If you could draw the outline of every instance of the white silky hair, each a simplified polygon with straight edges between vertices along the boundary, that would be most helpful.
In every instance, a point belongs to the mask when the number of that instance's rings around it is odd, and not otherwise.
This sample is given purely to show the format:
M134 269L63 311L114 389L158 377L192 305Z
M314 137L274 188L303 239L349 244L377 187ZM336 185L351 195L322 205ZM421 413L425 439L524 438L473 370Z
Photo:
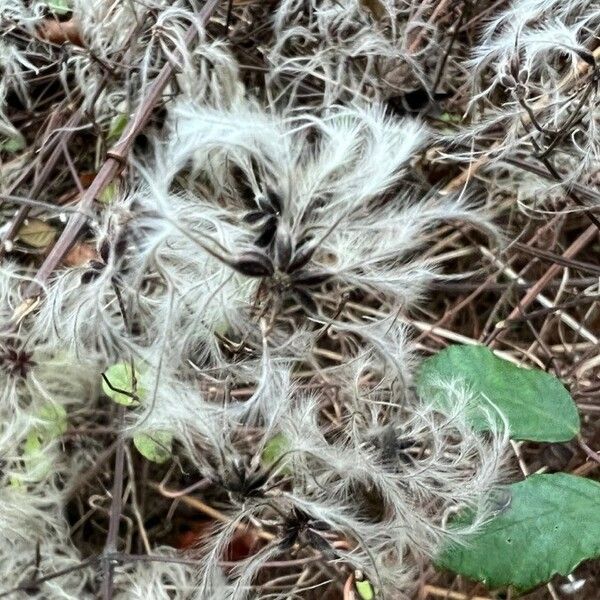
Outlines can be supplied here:
M178 79L183 97L203 97L224 98L240 94L242 87L238 80L238 69L224 43L207 39L204 28L198 17L200 4L194 1L149 0L143 3L109 0L105 2L89 2L85 0L73 0L70 6L84 45L83 49L72 43L66 47L67 57L58 72L67 95L72 94L75 85L83 97L82 109L93 113L97 124L108 128L112 119L120 115L130 116L138 100L144 96L149 83L156 75L166 60L178 65ZM0 81L0 134L19 139L19 134L4 113L4 99L7 89L14 89L25 104L30 104L27 79L39 71L30 57L37 53L48 62L52 60L51 52L42 41L30 42L26 50L8 39L0 43L0 62L4 69ZM0 15L11 25L32 31L43 17L48 3L37 1L28 6L21 2L3 2L0 6ZM189 27L196 27L200 42L192 48L185 43L185 35ZM120 71L123 62L135 67L136 73L125 76ZM111 78L106 78L106 69L111 69L115 75ZM209 63L214 67L214 72L208 69Z
M271 360L270 351L265 339L261 360L260 373L254 392L248 400L241 402L229 403L226 408L230 418L251 426L260 425L263 429L263 439L267 440L274 429L282 419L291 406L293 389L291 384L289 368L275 363Z
M375 373L388 369L401 384L403 393L409 388L412 376L412 371L416 365L416 359L409 337L408 329L405 324L400 321L397 313L389 316L370 319L357 324L347 323L330 323L332 330L351 339L361 340L349 346L348 357L344 364L328 369L339 381L342 388L353 396L359 393L361 379Z
M136 96L143 94L148 83L156 74L166 58L185 62L190 54L183 42L184 32L196 19L192 11L183 7L183 2L168 2L161 0L152 0L148 3L122 2L115 0L104 2L88 2L84 0L74 0L72 9L86 47L85 51L73 50L63 73L65 77L73 73L78 87L84 94L84 108L94 110L102 121L121 111L123 102L127 101L130 94L137 92ZM140 68L140 74L129 81L126 90L122 84L106 86L102 70L97 61L102 61L109 65L130 42L130 47L127 57L128 62ZM156 11L156 21L153 25L142 27L146 20L149 8ZM63 84L68 85L66 78Z
M543 19L552 18L564 21L573 20L590 20L597 19L600 6L597 0L586 2L579 0L570 0L566 1L556 0L512 0L507 6L489 16L484 29L484 37L492 37L500 28L512 23L519 27L523 27Z
M237 330L247 328L247 321L244 315L246 308L250 306L256 283L226 271L216 259L208 256L188 237L181 234L180 226L174 226L157 212L167 205L154 204L154 198L162 198L163 191L152 187L149 192L143 191L138 197L139 205L149 208L147 217L142 213L135 223L144 234L144 241L132 267L136 278L131 282L135 290L149 274L158 285L148 302L151 308L144 325L150 330L161 333L163 339L172 338L181 354L192 354L195 362L202 366L209 356L219 365L221 353L215 332L225 332L231 327ZM231 228L212 215L219 210L203 202L187 203L175 196L165 196L171 200L167 210L182 219L192 236L202 236L213 232L213 225L218 226L217 235L222 242L231 241Z
M103 213L101 222L91 222L99 247L110 249L105 261L99 255L95 265L89 261L78 267L61 270L54 273L45 287L45 299L36 315L32 326L36 335L54 345L67 348L78 356L85 357L88 352L100 352L109 360L114 360L128 352L136 354L136 341L126 327L117 295L119 291L127 301L132 296L127 277L123 277L123 271L126 267L128 259L134 249L127 237L126 227L131 215L128 198L111 203ZM128 301L126 309L132 313L124 316L133 319L137 310L147 310L145 296L136 296L137 302ZM126 247L116 249L124 238ZM91 276L89 281L85 281L86 276Z
M114 598L118 600L188 600L195 597L196 584L196 570L194 566L177 562L178 554L172 548L159 546L153 550L153 555L157 560L139 561L127 563L116 570L114 581L115 587ZM168 559L173 559L172 563ZM218 600L215 595L214 600Z
M64 453L60 435L45 435L46 429L61 427L52 421L53 410L59 419L65 411L68 419L95 402L98 394L100 368L95 355L88 354L87 359L76 358L66 350L37 337L29 321L14 319L25 306L20 286L30 280L30 272L7 260L0 270L0 321L5 329L0 340L0 350L4 352L11 347L31 354L31 362L23 375L5 370L5 366L0 363L0 452L3 458L3 467L0 476L0 498L3 514L0 524L0 574L3 590L23 583L28 578L40 577L77 564L80 558L70 539L69 526L65 518L63 486L71 481L76 471L73 467L80 460L76 451L70 457ZM90 573L89 568L67 574L59 580L50 580L42 585L31 597L75 599L81 597ZM40 555L38 574L32 569L38 542Z
M330 522L335 521L336 508L342 506L351 514L361 515L361 490L380 496L386 518L379 522L362 522L357 515L350 527L357 527L358 539L363 538L370 542L375 554L387 555L386 549L397 548L401 555L409 548L432 555L449 536L459 541L478 529L491 515L493 510L492 493L496 488L507 454L508 440L506 428L498 428L490 417L491 432L488 437L474 432L465 417L467 407L475 398L460 382L439 382L450 398L449 411L445 415L428 402L405 403L398 411L398 419L387 422L401 438L414 441L424 452L422 457L401 463L395 471L389 462L379 458L375 447L366 442L381 437L384 426L378 422L381 408L377 403L363 400L356 404L354 417L348 421L345 431L325 437L317 419L315 403L305 402L299 404L282 429L291 449L289 461L299 489L304 489L305 509L317 518ZM475 519L468 525L448 531L445 520L449 514L468 507L475 510ZM360 567L371 571L365 563Z
M20 284L28 275L27 270L24 269L14 261L6 260L0 267L0 318L5 327L12 321L18 308L22 305L24 298L20 291Z
M59 495L47 485L25 490L11 488L2 482L3 488L0 493L3 509L3 522L0 532L2 543L0 550L0 575L3 585L3 591L19 585L32 578L50 575L54 572L77 565L80 560L79 554L73 547L69 538L69 529L62 516L63 506ZM85 591L86 585L93 580L93 574L90 568L84 568L40 584L38 591L31 591L29 597L38 599L53 598L68 600L77 600L88 597ZM40 562L37 574L32 568L36 553L36 542L40 543ZM10 528L16 535L7 535L6 528Z
M406 306L419 299L437 269L434 261L410 261L405 258L420 246L424 235L441 221L463 220L493 233L487 214L472 209L467 202L457 198L436 196L421 201L407 186L402 192L402 175L428 138L425 128L416 121L389 118L381 107L333 107L324 117L289 117L257 107L255 103L242 100L228 109L203 107L185 102L174 106L168 139L156 143L153 165L143 168L145 184L133 197L142 210L135 222L145 243L138 261L140 274L147 268L159 270L173 296L171 314L180 336L186 340L205 331L204 342L210 346L211 328L223 320L244 331L243 304L249 307L257 288L257 281L223 269L219 261L205 251L218 244L230 257L252 247L251 232L240 220L247 208L232 189L235 168L242 170L257 200L270 186L283 196L282 224L298 237L306 229L323 238L317 255L329 256L327 264L321 265L349 284L375 293L388 294ZM187 304L202 308L194 321L183 310ZM394 201L376 203L378 197L393 190ZM263 180L258 182L252 164L257 164ZM367 232L379 231L376 246Z
M30 578L42 577L78 564L81 558L71 542L69 525L64 514L64 485L69 483L77 472L75 465L80 459L75 451L72 457L65 456L60 439L49 439L42 434L48 422L41 415L49 415L48 407L62 407L71 415L92 399L85 392L89 384L83 372L90 378L90 369L80 369L73 357L64 363L43 363L48 373L29 374L26 384L13 388L19 397L12 408L3 397L1 408L0 448L4 463L0 480L0 501L2 505L3 517L0 523L0 573L4 589L20 585ZM92 575L90 567L68 573L59 579L52 579L40 585L38 592L32 592L34 598L56 598L75 599L85 597L84 590ZM38 545L40 559L37 571L32 569ZM28 447L29 440L39 435L39 446Z
M27 107L31 105L26 76L40 72L34 63L35 59L46 54L42 48L30 43L28 50L12 42L8 34L17 25L31 32L41 16L41 7L39 3L33 3L30 7L19 1L3 0L0 4L0 18L3 22L4 32L3 38L0 42L0 141L14 140L18 142L25 142L20 132L12 123L6 113L6 98L10 91L15 92L20 101Z
M47 63L51 58L51 51L43 44L34 38L35 28L42 21L48 2L37 0L30 2L24 2L20 0L1 0L0 5L0 18L3 28L3 34L0 43L0 142L12 141L26 146L25 141L19 129L12 124L7 114L6 98L9 92L14 92L25 107L31 108L32 104L29 88L29 79L40 72L39 64ZM28 34L32 34L32 39L25 44L11 39L11 31L25 30Z
M559 79L571 70L576 69L583 53L590 53L581 41L581 34L585 27L585 22L579 21L568 25L557 19L548 20L534 25L508 18L503 26L495 25L491 29L495 32L484 36L480 44L475 47L473 57L467 65L478 70L491 66L499 78L509 71L513 57L518 56L521 68L526 70L528 77L537 80L548 79L544 86L558 85ZM561 57L559 71L553 58Z
M131 345L127 336L114 292L110 281L111 275L110 271L100 274L98 278L90 284L83 285L81 279L86 270L82 268L63 273L51 281L48 290L47 299L36 319L36 327L40 335L47 335L56 345L63 344L80 357L84 356L89 348L98 347L108 359L114 358Z
M267 349L261 358L259 367L250 362L243 364L239 371L240 382L252 386L253 391L245 401L229 400L221 406L210 400L208 392L199 390L198 380L183 381L179 369L169 372L170 364L159 369L156 365L138 363L141 370L140 383L145 389L144 399L136 411L129 413L125 432L131 437L140 432L164 431L169 433L182 444L186 453L202 472L223 468L222 458L230 456L235 444L231 436L244 427L259 427L262 433L256 442L255 451L258 456L286 418L295 396L296 386L291 383L289 367L273 362ZM235 370L231 369L228 373L233 384ZM205 386L210 386L211 378L207 376ZM215 468L215 459L220 466ZM155 355L151 350L149 356Z
M183 380L167 368L149 363L137 363L136 367L141 373L140 384L144 386L145 393L139 407L128 415L125 432L131 436L139 432L165 431L170 433L185 446L190 454L194 454L194 447L198 445L210 448L220 447L221 441L221 429L230 425L219 406L209 401L196 382ZM205 458L201 456L202 465L206 464Z
M465 416L474 395L458 381L439 382L451 402L446 414L427 399L415 400L410 387L414 360L399 312L419 306L430 282L442 271L435 259L416 258L437 226L450 220L465 221L494 236L488 214L463 198L421 193L409 176L414 161L431 139L419 120L392 118L377 101L367 108L360 101L367 91L379 99L390 92L378 83L377 69L395 60L405 61L416 80L424 76L423 64L407 55L401 2L382 1L384 24L380 27L358 1L320 3L307 24L297 2L282 2L275 15L276 44L268 51L274 62L271 79L275 95L315 74L325 82L326 110L298 113L248 99L239 70L225 43L209 41L188 4L153 0L145 4L110 1L101 4L75 0L72 7L90 51L109 64L127 42L127 36L149 6L156 9L156 20L133 45L130 60L140 73L129 91L137 101L165 58L176 62L182 99L169 104L165 127L146 130L153 151L131 162L140 183L111 202L92 226L104 264L90 281L83 280L92 265L59 270L48 281L45 300L14 334L15 342L35 344L34 365L23 381L2 380L0 448L8 459L0 493L8 517L0 527L0 541L17 542L17 557L4 542L0 562L13 586L35 549L34 534L43 537L41 575L75 564L80 556L70 541L62 491L99 456L99 442L76 443L67 457L59 438L43 443L42 451L53 466L52 473L22 473L22 444L41 420L38 409L47 403L65 408L68 418L84 422L109 399L100 397L101 373L114 362L133 360L146 394L138 406L128 410L123 436L160 430L173 434L178 450L202 476L223 480L231 464L243 464L252 449L251 467L261 467L262 453L274 436L283 435L290 448L269 476L269 482L290 482L267 499L230 497L225 523L205 542L200 568L168 561L176 552L166 548L152 548L164 561L125 561L115 571L115 598L183 598L240 600L256 596L252 584L258 570L282 552L276 538L224 576L220 562L240 523L267 521L273 526L273 505L280 516L296 509L330 525L349 545L326 560L358 567L378 587L396 597L411 590L415 575L411 553L431 556L448 536L460 540L491 516L490 493L502 475L507 434L490 415L490 433L474 433ZM231 269L217 255L234 256L253 248L254 234L242 218L272 190L282 196L281 227L298 237L308 232L320 243L310 266L331 271L342 289L359 289L382 310L351 322L319 315L301 320L291 333L276 320L270 329L254 313L262 282ZM118 113L130 111L120 81L100 91L103 73L88 52L72 49L67 66L102 126ZM322 397L300 392L293 369L307 365L341 392L347 410L333 425L322 421ZM85 598L84 587L97 575L91 567L44 583L38 597ZM10 318L23 302L15 283L31 276L9 262L0 273L0 316ZM348 363L322 369L313 350L324 332L348 337ZM399 440L412 439L424 454L406 461L383 458L379 441L387 430ZM475 510L475 523L449 533L445 523L450 513L467 507ZM214 390L248 387L247 400L213 398ZM200 43L188 51L182 35L190 25L198 28ZM318 52L311 58L292 46L314 36ZM369 515L368 494L375 496L386 513ZM544 40L531 34L532 57L542 52ZM246 205L238 179L246 179L253 206ZM251 442L239 440L247 427L253 433ZM357 102L344 106L333 103L348 96Z
M518 152L538 152L540 127L549 132L549 139L560 133L563 126L571 127L555 145L553 151L561 179L567 186L574 182L584 182L596 186L594 174L600 163L600 147L598 143L598 112L595 107L598 93L592 89L584 106L579 106L585 93L579 83L585 70L592 71L595 60L590 50L590 42L600 23L600 2L559 2L552 0L527 0L513 3L490 16L465 67L474 72L473 90L468 111L472 121L452 138L457 141L468 145L493 128L502 132L493 148L482 152L497 166L501 157L513 156ZM536 186L542 193L532 194L524 190L520 194L527 208L548 208L556 189L556 181L540 179ZM568 124L575 110L581 110L581 118ZM519 81L510 83L517 67ZM530 122L530 113L536 114L535 128ZM589 77L584 86L595 86ZM579 86L579 93L573 93L573 85ZM542 139L541 151L549 141ZM547 198L548 202L541 202L540 198ZM473 156L464 154L468 161ZM518 96L524 97L525 106ZM462 158L456 152L454 158Z
M284 102L286 97L310 93L315 94L310 82L317 80L317 89L322 88L322 93L318 94L320 106L328 106L342 100L374 99L379 100L410 90L427 82L427 70L432 66L429 61L440 47L440 31L418 18L414 19L415 3L396 0L384 0L367 6L357 0L344 0L340 2L311 0L308 6L299 0L286 0L279 4L273 18L274 38L268 54L270 65L269 84L273 89L272 93ZM418 25L428 28L427 49L416 52L409 47L410 30Z
M60 72L66 93L72 88L72 76L83 96L83 108L94 112L98 123L105 124L116 115L131 108L127 103L144 94L149 81L153 79L166 60L179 64L178 78L184 96L193 97L204 96L211 91L214 98L238 94L242 88L238 81L238 70L223 42L208 40L198 16L200 4L194 0L186 1L151 0L143 3L109 0L105 2L89 2L85 0L73 0L69 6L85 47L67 46L68 57ZM16 89L26 104L28 99L26 76L37 73L38 69L28 56L38 53L50 57L49 49L40 41L29 43L26 50L8 40L0 42L0 62L4 70L0 81L0 99L4 96L4 88ZM8 30L13 27L24 28L30 32L44 17L49 3L37 0L31 3L4 1L0 4L0 14ZM127 85L116 76L116 83L106 79L105 69L114 65L117 72L119 63L126 59L129 65L137 67L138 73L127 79ZM185 42L185 34L189 27L196 27L200 41L191 49ZM129 43L127 56L118 59ZM6 119L1 119L0 124L10 127ZM206 69L210 63L214 68L214 73ZM147 17L151 12L154 16L152 20Z
M162 301L158 297L152 311L158 322L169 321L180 348L198 350L197 362L201 365L207 357L219 361L220 351L214 333L230 330L245 332L252 328L245 315L251 304L257 283L224 268L220 262L205 252L195 241L210 236L231 254L250 242L250 233L228 221L230 213L203 189L197 190L195 182L202 166L202 177L206 177L208 166L217 194L220 183L219 167L225 159L225 151L232 149L233 156L240 147L248 153L264 154L274 160L281 151L274 125L265 115L261 120L256 107L246 106L233 120L231 111L207 108L202 121L186 116L191 108L184 104L180 109L182 117L174 123L172 135L166 143L158 142L152 166L142 169L145 185L132 196L139 209L134 224L143 241L134 268L140 281L150 273L156 273L163 282ZM194 175L178 179L180 172L190 166ZM191 187L178 191L172 188L177 184Z
M468 422L467 412L480 402L462 381L444 381L437 384L449 402L443 412L431 399L398 398L377 392L379 385L371 393L359 384L355 398L348 397L348 416L337 426L324 427L320 420L320 401L318 397L297 394L273 426L273 433L282 434L288 448L278 468L285 471L289 489L270 498L281 512L295 508L328 525L350 543L350 550L338 552L330 560L346 561L361 571L385 593L408 593L415 581L411 555L434 555L448 538L462 543L491 518L498 508L495 493L505 471L508 445L508 431L505 423L492 404L481 416L488 419L489 433L477 433ZM198 584L203 593L213 593L220 572L218 561L242 521L264 518L268 505L261 499L248 498L227 508L228 523L217 526L203 543ZM256 570L277 552L277 546L268 543L264 550L244 560L229 574L232 584L230 599L241 600L246 598ZM417 451L406 461L398 455L385 456L384 433L390 429L399 441L410 440ZM475 517L470 523L448 529L447 522L450 516L468 507ZM230 437L228 442L219 442L223 456L235 460L235 444ZM393 369L383 376L381 390L388 390L395 377ZM383 514L379 517L367 516L372 501ZM221 427L221 435L226 439L232 430Z
M177 82L181 90L180 96L190 101L202 97L208 105L225 107L239 100L245 94L245 89L240 80L240 70L238 65L226 43L218 39L214 40L207 39L205 30L199 30L199 36L200 42L192 50L189 57L176 75Z
M21 292L22 284L30 282L31 274L11 262L6 262L0 269L0 321L4 329L0 341L0 348L4 351L10 348L30 354L31 366L27 368L24 377L5 371L0 364L0 410L19 415L23 407L36 408L45 403L67 405L84 400L94 393L94 377L93 370L97 363L97 355L90 353L84 358L76 358L65 349L37 335L36 327L29 321L22 322L22 311L27 304Z

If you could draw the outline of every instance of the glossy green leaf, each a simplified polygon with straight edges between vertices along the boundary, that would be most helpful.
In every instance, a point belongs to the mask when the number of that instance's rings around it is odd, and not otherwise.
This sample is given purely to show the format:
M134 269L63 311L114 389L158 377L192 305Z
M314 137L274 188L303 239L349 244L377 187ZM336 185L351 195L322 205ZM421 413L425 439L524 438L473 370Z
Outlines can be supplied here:
M456 379L464 380L477 395L478 402L470 408L469 416L475 428L482 430L488 426L489 422L482 412L481 407L491 408L490 402L498 408L508 421L511 437L515 439L537 441L558 442L570 440L579 432L580 427L577 409L568 391L557 378L540 370L522 368L498 357L484 346L462 346L456 345L447 348L436 355L424 361L417 378L418 394L424 399L435 399L441 407L447 401L438 382ZM498 423L502 419L497 415Z
M477 534L469 538L464 546L448 546L436 562L441 567L482 582L491 589L511 587L520 592L527 591L548 581L556 574L567 575L584 560L600 556L600 484L591 480L567 474L534 475L523 481L509 486L510 502L507 508L492 520Z
M138 451L147 459L158 464L163 463L171 457L173 437L171 433L166 431L155 431L151 432L139 433L134 435L133 442Z
M136 405L145 397L146 391L142 385L140 373L136 370L132 371L130 363L124 362L112 365L105 371L102 383L103 392L116 403L128 406ZM135 386L133 380L133 374L135 374ZM106 380L110 381L110 387Z

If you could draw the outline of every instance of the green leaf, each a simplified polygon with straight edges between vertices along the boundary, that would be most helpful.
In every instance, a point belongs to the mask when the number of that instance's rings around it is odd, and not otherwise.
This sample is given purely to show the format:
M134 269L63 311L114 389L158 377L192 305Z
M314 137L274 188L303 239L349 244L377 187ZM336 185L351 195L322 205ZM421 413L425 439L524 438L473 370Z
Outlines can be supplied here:
M44 441L42 435L37 431L31 431L28 435L23 446L23 453L22 457L26 473L26 479L40 481L49 475L52 466L52 462L44 448Z
M112 181L103 189L98 198L99 202L105 205L109 205L118 197L119 193L119 185L118 181Z
M283 434L279 433L274 436L268 441L263 450L261 457L263 464L268 467L275 463L283 454L289 450L289 442Z
M14 474L10 476L9 481L9 486L14 489L17 490L23 491L25 489L25 485L22 479L18 476Z
M460 123L462 120L462 116L459 114L455 114L447 112L444 112L439 116L439 120L446 123Z
M600 484L586 478L565 474L544 474L532 476L508 487L511 495L510 504L506 510L494 518L477 534L469 538L466 546L448 546L436 561L439 566L482 582L491 589L513 586L519 592L527 591L550 580L556 574L567 576L584 560L600 556Z
M51 460L44 450L48 443L64 434L68 426L66 409L62 406L49 403L41 407L36 415L39 420L27 436L23 445L23 457L28 479L41 480L50 473L52 465Z
M436 355L424 361L417 378L417 388L420 396L425 399L435 399L441 407L446 401L443 389L437 382L459 378L464 380L477 395L478 401L469 411L470 420L476 429L483 430L489 426L489 422L480 407L490 408L490 401L500 410L508 421L511 437L515 439L552 442L568 441L578 434L580 427L577 409L568 391L556 377L539 370L522 368L498 357L484 346L463 346L455 345L447 348ZM499 424L502 419L497 415Z
M61 405L48 403L41 407L37 413L38 418L42 421L35 428L41 432L46 440L50 440L55 439L61 436L66 432L68 424L66 409Z
M24 149L26 145L25 138L22 136L16 136L14 137L8 137L0 140L0 151L6 152L8 154L14 154Z
M54 241L57 232L54 226L39 219L28 219L21 227L18 232L18 239L29 246L36 248L44 248L48 246Z
M160 430L152 432L134 434L133 442L136 448L144 457L153 462L160 464L165 462L171 457L173 436L170 432Z
M109 129L107 137L107 142L114 142L118 140L123 132L129 120L128 114L124 113L120 113L112 118Z
M357 591L359 595L362 600L374 600L375 596L373 588L371 584L368 580L363 580L361 581L355 581L355 586Z
M103 392L116 403L127 406L137 405L145 397L146 391L142 386L140 373L136 370L132 371L130 363L123 362L114 364L107 369L104 374L102 385ZM133 375L135 375L136 385L133 384ZM113 389L108 384L105 378L109 381Z
M66 14L71 11L70 2L67 0L50 0L47 2L47 6L50 11L57 15L62 15Z

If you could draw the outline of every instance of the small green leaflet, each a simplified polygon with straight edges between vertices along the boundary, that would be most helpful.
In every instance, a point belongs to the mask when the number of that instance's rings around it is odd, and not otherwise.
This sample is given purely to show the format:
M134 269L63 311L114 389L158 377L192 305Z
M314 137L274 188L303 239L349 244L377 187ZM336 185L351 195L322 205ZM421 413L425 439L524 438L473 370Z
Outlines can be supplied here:
M600 556L600 484L588 479L567 474L543 474L531 476L525 480L508 486L512 498L506 510L494 518L477 534L469 538L464 546L448 546L436 561L438 566L482 582L491 589L512 587L519 592L527 591L548 581L556 574L567 575L584 560Z
M172 451L172 445L173 437L171 433L166 431L158 430L158 431L139 433L133 436L133 440L134 444L137 449L144 457L153 462L160 464L165 462L170 458Z
M444 112L439 116L439 120L446 123L460 123L462 120L462 116L459 114L453 114L448 112Z
M68 424L67 419L67 414L65 408L61 405L48 403L41 407L37 412L37 416L41 422L36 428L43 433L44 437L48 440L56 439L61 436L66 432Z
M102 388L104 393L115 402L127 406L136 405L146 396L146 390L142 387L140 373L136 370L132 371L131 363L121 362L111 366L105 371L102 384ZM134 391L133 379L132 374L135 374L136 385ZM106 379L110 382L110 384L114 389L109 386ZM115 390L123 390L121 392ZM136 396L136 400L132 395Z
M261 457L262 461L266 466L270 466L276 462L289 448L289 442L283 434L279 433L274 436L268 441L263 450Z
M115 402L127 406L136 406L145 399L147 392L143 385L140 373L136 370L132 371L132 365L126 361L111 366L105 371L104 375L114 389L110 387L104 377L102 385L104 393ZM133 442L138 451L147 459L156 463L162 463L171 458L173 437L170 432L162 430L150 430L137 433L133 437ZM135 376L135 387L133 381L133 376ZM135 395L134 399L131 395Z
M42 436L35 431L29 433L23 446L23 463L25 471L25 478L34 481L39 481L43 479L49 474L51 466L51 462L44 450ZM21 479L14 478L19 481Z
M69 0L51 0L47 2L48 9L57 15L62 15L67 14L71 9Z
M107 140L109 143L117 141L121 136L129 120L128 114L124 113L119 113L111 119L109 130L107 136Z
M357 591L359 595L362 600L374 600L375 596L373 588L371 584L368 580L363 580L361 581L355 581L355 586Z
M98 198L99 202L105 205L109 205L118 197L119 193L119 185L118 181L112 181L103 189Z
M265 467L270 467L280 459L290 448L290 444L287 438L281 433L280 433L273 436L266 444L261 455L261 461ZM291 474L291 469L286 465L280 467L283 474Z
M21 136L16 136L14 137L9 137L0 139L0 152L5 152L8 154L14 154L22 150L26 147L25 139Z
M578 434L580 427L577 409L568 391L557 378L540 370L522 368L498 357L485 347L453 345L423 362L417 378L417 388L422 400L434 399L442 407L445 401L442 388L436 382L462 378L473 392L477 392L480 403L471 410L469 415L474 427L481 430L489 425L479 407L491 408L488 399L502 412L509 424L511 438L521 440L556 442L568 441Z
M52 404L46 404L39 409L36 415L39 421L28 434L23 446L23 460L27 473L27 479L40 480L49 474L52 465L51 458L46 454L44 449L47 444L63 435L67 429L68 425L66 411L62 405Z

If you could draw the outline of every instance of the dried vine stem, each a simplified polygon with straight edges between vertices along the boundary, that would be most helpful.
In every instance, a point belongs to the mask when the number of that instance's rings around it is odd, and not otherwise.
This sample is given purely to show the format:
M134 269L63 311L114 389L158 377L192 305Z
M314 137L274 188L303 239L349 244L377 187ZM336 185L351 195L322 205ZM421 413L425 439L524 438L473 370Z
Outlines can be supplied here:
M85 212L90 209L94 201L118 173L127 159L128 154L137 136L146 125L165 87L175 72L176 66L172 61L167 61L155 79L149 87L147 94L123 132L119 140L108 153L105 161L90 186L81 197L77 207L80 212L72 215L60 236L37 272L35 278L27 287L25 293L25 297L34 297L41 293L43 285L75 241L85 222ZM218 4L218 0L208 0L199 13L199 21L203 26L207 23ZM192 24L188 29L185 36L185 41L187 45L191 44L197 36L197 24Z
M124 461L125 449L125 439L120 435L117 444L115 462L115 472L112 491L112 500L110 513L109 526L105 547L102 559L103 564L104 576L102 591L102 595L105 600L111 600L113 593L113 581L115 562L111 557L117 550L117 543L118 531L121 518L122 506ZM119 406L119 424L121 431L123 427L125 414L125 406Z
M516 318L535 300L538 295L555 276L563 268L561 264L556 263L551 265L541 278L531 287L520 302L512 311L506 320L509 321ZM574 257L598 235L598 230L593 223L568 247L562 255L562 258L569 259Z
M29 194L31 198L35 198L39 195L63 151L62 147L62 143L67 143L73 135L81 120L82 112L78 110L76 113L72 114L68 120L60 127L64 128L63 135L56 142L52 150L47 149L44 144L41 149L41 160L45 163L39 175L35 180ZM0 246L0 260L8 250L8 245L15 237L30 211L30 206L24 205L19 208L16 214L13 218ZM34 169L33 164L15 184L10 192L12 193L25 177Z
M477 172L482 167L490 161L489 156L484 154L471 163L459 174L455 177L443 188L442 193L447 194L457 191L466 186L470 180ZM563 88L572 83L579 77L588 73L590 66L587 62L582 61L579 69L574 73L569 74L559 83L559 88ZM531 113L535 115L546 106L549 98L545 97L534 104ZM600 47L597 47L592 53L595 60L600 59ZM522 120L524 126L528 125L530 121L529 114L525 114ZM495 142L488 150L493 150L499 146L499 142Z
M35 198L42 192L47 181L51 175L60 157L76 132L82 121L85 111L80 105L70 116L65 123L51 129L39 151L39 161L43 163L41 171L35 174L33 184L29 193L30 197ZM18 210L12 220L9 228L0 245L0 260L8 251L9 243L15 238L28 215L31 207L23 204ZM18 188L36 168L34 162L13 185L9 193L15 192ZM109 77L105 74L91 103L92 107L94 105L107 84ZM129 41L133 39L140 28L139 24L130 32ZM48 140L52 138L55 133L57 137L52 145L47 144ZM124 53L124 60L129 51Z

